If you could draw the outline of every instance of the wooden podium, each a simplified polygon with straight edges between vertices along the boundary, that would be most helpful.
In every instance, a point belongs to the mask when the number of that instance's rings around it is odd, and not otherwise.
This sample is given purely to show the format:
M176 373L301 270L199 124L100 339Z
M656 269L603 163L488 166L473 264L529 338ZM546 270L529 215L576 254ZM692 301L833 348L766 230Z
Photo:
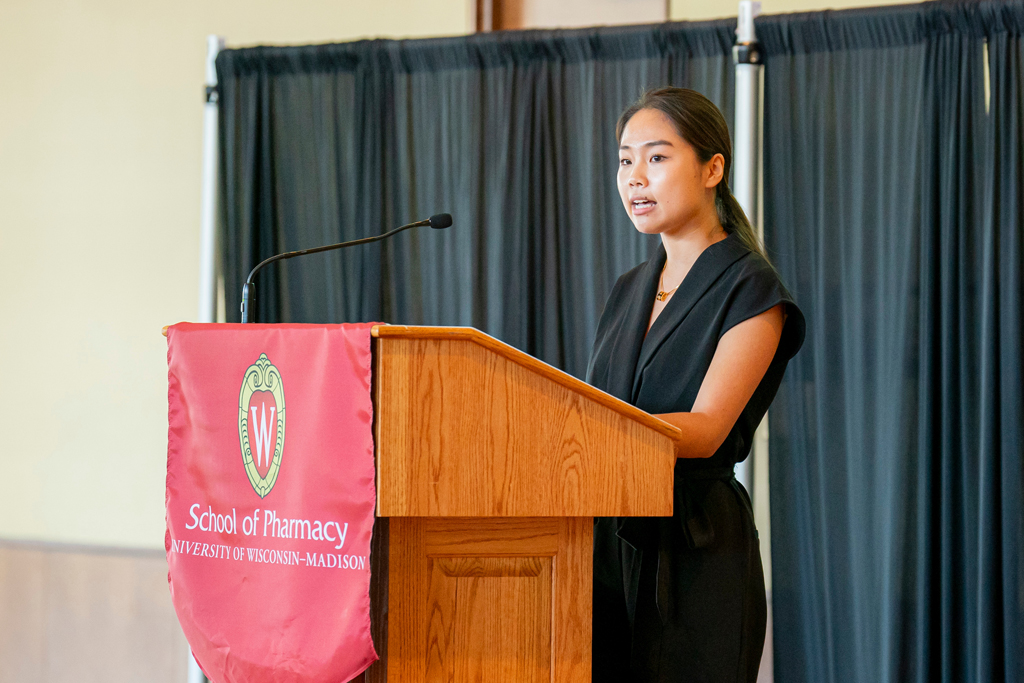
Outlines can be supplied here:
M472 328L377 326L374 330L374 397L378 500L373 562L374 639L381 659L366 672L367 682L443 683L590 683L591 677L592 538L594 516L671 516L676 428Z

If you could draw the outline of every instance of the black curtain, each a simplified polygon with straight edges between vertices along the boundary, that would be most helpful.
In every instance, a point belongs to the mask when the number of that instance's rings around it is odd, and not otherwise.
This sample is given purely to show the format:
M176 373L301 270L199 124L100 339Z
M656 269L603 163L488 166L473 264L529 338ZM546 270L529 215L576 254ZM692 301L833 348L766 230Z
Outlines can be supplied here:
M224 267L229 320L239 320L236 301L250 267L274 253L371 235L446 210L456 222L447 232L409 231L385 243L275 264L257 277L256 320L264 322L330 322L380 320L400 324L472 325L580 377L584 373L599 314L616 277L647 257L655 242L633 230L614 187L618 153L613 129L619 113L647 87L671 84L696 88L714 100L732 122L733 69L731 55L734 21L571 31L505 32L448 39L381 41L302 47L263 47L223 51L216 60L220 87Z
M1024 8L1021 2L981 2L766 17L756 27L765 48L765 221L769 250L808 320L807 343L792 362L770 415L773 587L776 679L787 682L1024 681L1024 535L1022 531L1024 472L1024 302L1024 215L1021 204L1024 64L1020 39Z
M765 51L765 231L769 252L808 318L806 347L793 359L770 415L776 679L782 682L1024 681L1024 375L1024 278L1022 2L943 3L759 18L757 26ZM732 20L718 22L562 32L516 32L446 39L224 51L217 60L221 94L223 253L229 320L237 320L237 294L250 267L272 253L374 234L442 210L452 212L456 225L445 233L404 233L390 243L275 265L258 279L257 320L328 322L372 320L412 324L473 325L577 375L583 374L600 308L616 276L645 258L653 244L633 231L615 193L615 117L646 86L673 84L701 89L732 119Z

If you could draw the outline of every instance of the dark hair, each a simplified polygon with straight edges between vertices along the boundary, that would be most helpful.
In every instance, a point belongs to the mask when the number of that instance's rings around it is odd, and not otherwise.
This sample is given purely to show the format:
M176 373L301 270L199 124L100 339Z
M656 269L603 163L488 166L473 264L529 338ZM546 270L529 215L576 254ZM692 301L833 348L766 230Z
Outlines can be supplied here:
M766 255L745 213L729 189L727 180L732 162L732 147L727 124L720 110L709 100L697 91L673 87L665 87L646 92L622 113L616 125L616 136L619 143L629 120L640 110L651 109L659 111L666 115L673 124L678 134L693 147L701 163L706 163L716 154L722 154L724 158L723 178L716 188L715 203L719 221L728 234L736 233L746 246L766 259Z

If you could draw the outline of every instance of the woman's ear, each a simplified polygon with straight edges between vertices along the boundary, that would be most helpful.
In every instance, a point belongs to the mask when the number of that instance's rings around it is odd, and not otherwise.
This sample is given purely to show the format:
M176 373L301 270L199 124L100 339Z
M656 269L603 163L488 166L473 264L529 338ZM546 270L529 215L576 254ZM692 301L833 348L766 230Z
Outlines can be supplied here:
M724 156L720 153L716 153L706 164L705 169L708 174L705 184L705 188L713 188L723 181L724 171Z

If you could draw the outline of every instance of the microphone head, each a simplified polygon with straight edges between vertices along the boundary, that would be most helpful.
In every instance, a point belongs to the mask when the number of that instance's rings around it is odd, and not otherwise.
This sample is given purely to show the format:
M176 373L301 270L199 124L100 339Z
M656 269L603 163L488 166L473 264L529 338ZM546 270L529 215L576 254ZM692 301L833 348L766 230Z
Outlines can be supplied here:
M433 215L429 219L429 224L432 229L442 229L450 227L453 222L452 216L447 213Z

